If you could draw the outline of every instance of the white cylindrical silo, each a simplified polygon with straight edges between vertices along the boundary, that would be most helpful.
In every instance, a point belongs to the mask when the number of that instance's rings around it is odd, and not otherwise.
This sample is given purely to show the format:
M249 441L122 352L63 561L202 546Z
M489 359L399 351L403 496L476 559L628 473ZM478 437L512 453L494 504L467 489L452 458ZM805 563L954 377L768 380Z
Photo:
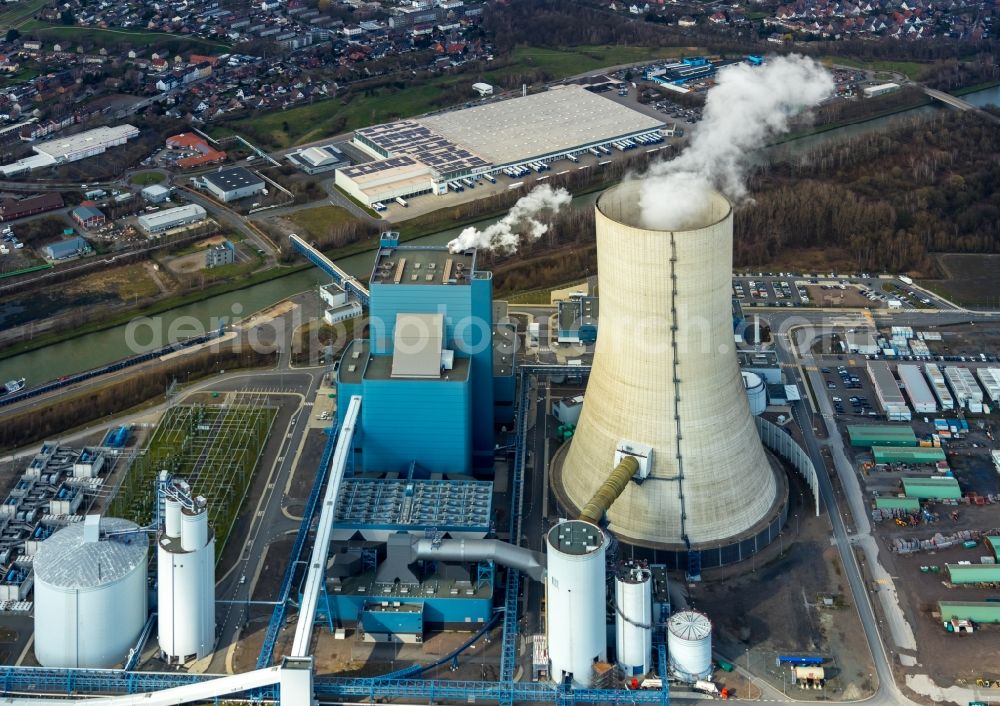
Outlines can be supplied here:
M741 372L743 385L746 392L748 402L751 414L757 416L763 413L767 406L766 386L763 379L755 373L746 371Z
M604 192L597 200L595 217L600 304L600 329L582 412L568 451L557 458L551 475L558 501L567 513L576 515L608 477L623 439L653 448L655 458L643 483L630 483L607 512L608 530L624 543L679 553L734 544L765 529L779 513L786 496L783 481L766 456L742 386L733 337L731 300L733 217L732 206L720 192L706 192L696 222L675 230L648 227L642 217L640 182L629 180Z
M632 562L628 562L619 567L615 579L616 647L617 662L624 675L628 677L645 675L651 668L652 640L652 575L649 569Z
M116 518L102 518L98 521L96 517L58 530L40 545L34 560L34 601L35 657L42 666L53 668L110 668L124 661L140 635L147 617L147 565L148 539L133 522Z
M181 529L179 537L172 537L163 532L158 539L157 559L158 575L158 638L163 658L168 663L183 663L209 655L214 647L215 633L215 538L208 526L206 507L201 506L193 509L185 507L180 513Z
M167 536L175 538L180 537L181 529L181 504L178 500L170 498L164 501L164 531Z
M588 687L592 681L594 663L607 660L605 556L609 540L602 530L589 522L570 520L552 527L547 535L546 626L552 679L560 683L569 678L576 687Z
M670 617L667 624L667 641L670 669L681 680L691 682L710 676L712 669L711 621L704 613L689 610L676 613Z
M196 507L192 509L184 507L181 511L181 531L180 536L182 548L186 551L196 551L205 545L208 540L208 515L204 507Z

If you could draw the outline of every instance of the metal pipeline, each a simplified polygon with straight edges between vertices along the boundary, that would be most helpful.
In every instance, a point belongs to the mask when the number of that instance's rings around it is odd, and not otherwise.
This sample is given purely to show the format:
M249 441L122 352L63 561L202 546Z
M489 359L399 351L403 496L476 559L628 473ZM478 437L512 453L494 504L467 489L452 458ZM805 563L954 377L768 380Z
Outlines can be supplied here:
M545 570L545 559L542 554L498 540L478 539L466 539L444 540L437 542L427 539L419 539L412 544L412 560L435 560L459 562L490 561L518 570L537 581L543 581Z
M605 513L625 489L631 479L639 469L639 464L636 458L630 455L625 455L609 476L597 490L580 512L579 519L598 524Z

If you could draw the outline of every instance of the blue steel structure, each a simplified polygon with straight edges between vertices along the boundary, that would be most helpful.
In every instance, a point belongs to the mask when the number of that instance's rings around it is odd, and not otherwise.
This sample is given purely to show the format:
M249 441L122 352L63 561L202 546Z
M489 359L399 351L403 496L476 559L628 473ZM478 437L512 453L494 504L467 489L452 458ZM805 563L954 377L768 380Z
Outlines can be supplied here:
M369 291L364 287L352 276L338 266L319 251L297 235L293 234L288 237L295 249L304 256L313 264L329 275L336 284L355 297L366 307L369 302Z

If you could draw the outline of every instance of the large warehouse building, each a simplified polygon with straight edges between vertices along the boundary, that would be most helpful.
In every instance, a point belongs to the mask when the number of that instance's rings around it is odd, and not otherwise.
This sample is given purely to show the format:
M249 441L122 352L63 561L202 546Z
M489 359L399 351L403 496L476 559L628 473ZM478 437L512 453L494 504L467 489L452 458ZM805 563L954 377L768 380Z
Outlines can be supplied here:
M201 180L206 190L221 201L226 203L255 195L264 191L265 185L264 179L242 166L203 175Z
M411 120L404 120L367 127L356 131L352 144L374 157L377 161L336 170L336 184L352 196L368 205L383 201L426 193L444 194L458 180L483 174L494 174L540 162L546 163L589 150L607 147L635 138L661 140L664 122L573 84L537 94Z
M144 215L137 217L138 225L148 234L154 234L202 221L207 218L207 212L199 205L193 204L182 206Z
M76 134L39 143L33 147L36 154L7 165L0 166L0 173L5 177L26 172L35 169L76 161L101 154L111 147L125 144L130 139L139 136L139 128L127 124L113 127L100 127Z

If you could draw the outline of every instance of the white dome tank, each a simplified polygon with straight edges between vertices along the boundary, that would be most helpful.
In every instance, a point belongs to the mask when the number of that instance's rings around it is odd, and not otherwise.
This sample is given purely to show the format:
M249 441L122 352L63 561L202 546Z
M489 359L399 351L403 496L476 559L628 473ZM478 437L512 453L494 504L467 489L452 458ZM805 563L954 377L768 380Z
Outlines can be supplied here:
M135 523L126 520L93 515L86 518L85 522L71 525L56 532L41 544L34 560L35 584L34 626L35 630L34 652L39 664L51 668L109 668L124 661L140 635L147 617L147 589L146 584L148 540Z
M180 664L209 655L214 647L215 635L215 537L208 525L208 516L204 499L199 497L194 500L194 508L182 507L178 501L167 500L169 520L171 501L177 504L178 524L166 523L157 543L158 640L164 660L169 664Z
M552 679L559 684L570 675L575 687L587 688L591 684L594 661L607 661L605 556L609 540L602 530L588 521L570 520L559 524L549 530L547 537L546 628Z
M742 371L741 374L750 409L752 415L757 416L761 414L765 411L767 404L766 389L764 381L760 376L752 372Z
M710 676L712 668L711 620L701 612L689 610L676 613L669 618L667 625L667 641L670 669L681 680L691 682Z
M641 676L647 674L651 668L652 638L652 575L648 568L629 562L619 567L615 579L616 637L616 652L618 665L626 677Z

